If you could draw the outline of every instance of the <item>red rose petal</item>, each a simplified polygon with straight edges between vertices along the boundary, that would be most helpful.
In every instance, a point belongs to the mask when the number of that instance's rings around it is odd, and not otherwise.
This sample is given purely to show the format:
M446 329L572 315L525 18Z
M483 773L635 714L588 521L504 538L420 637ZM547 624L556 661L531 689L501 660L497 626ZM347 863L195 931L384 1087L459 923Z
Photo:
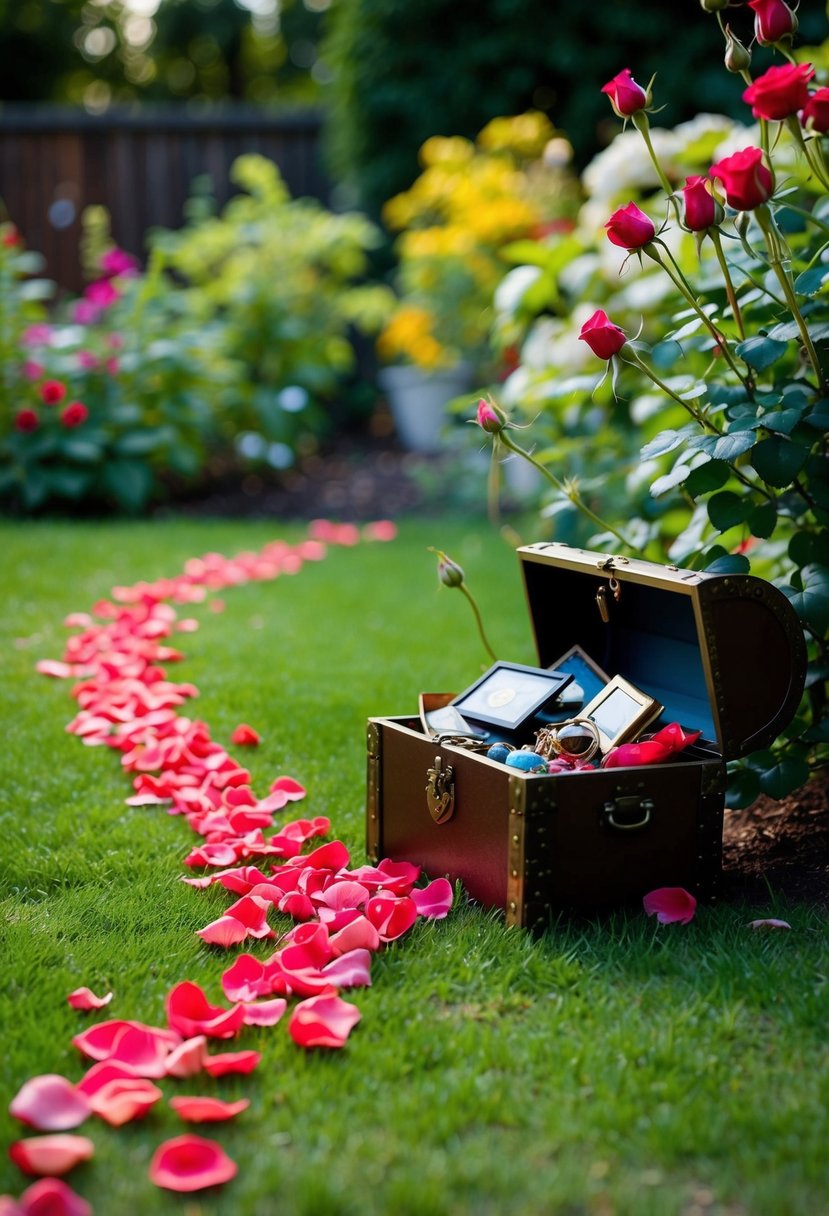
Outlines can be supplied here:
M366 949L355 949L342 955L323 967L322 974L332 985L339 988L362 987L371 986L370 970L371 966L371 953Z
M111 1125L117 1127L134 1119L144 1117L163 1096L162 1091L148 1080L140 1077L114 1079L103 1085L90 1096L89 1100L94 1113Z
M257 746L260 741L260 736L249 724L241 723L233 731L230 737L232 744L238 746Z
M110 1060L95 1063L76 1086L77 1090L90 1098L104 1086L115 1080L132 1079L136 1078L140 1075L131 1067L122 1063Z
M169 1050L180 1041L181 1036L174 1031L145 1025L139 1022L121 1019L111 1019L94 1025L72 1038L72 1043L87 1057L96 1060L103 1060L111 1057L119 1040L127 1029L131 1028L143 1031L148 1039L155 1039Z
M233 916L224 915L197 931L197 935L207 944L227 948L240 944L248 938L248 932L247 927Z
M243 1098L231 1103L211 1097L191 1096L174 1096L169 1101L170 1107L185 1121L195 1123L226 1121L247 1109L250 1105L250 1100Z
M306 1048L318 1047L339 1048L343 1046L351 1030L361 1019L360 1011L353 1005L334 995L320 995L302 1001L294 1008L288 1026L289 1033L296 1044Z
M109 1004L113 997L113 993L109 992L104 997L99 997L87 987L81 987L68 994L67 1001L75 1010L87 1011L101 1008Z
M187 1134L164 1142L155 1152L150 1163L149 1174L150 1180L157 1186L177 1192L190 1192L225 1183L237 1174L237 1166L217 1143L191 1134Z
M656 915L658 923L679 923L688 924L694 917L697 904L695 897L681 887L664 887L652 891L643 898L643 906L647 916Z
M213 1077L218 1077L230 1074L239 1074L246 1075L255 1070L261 1059L261 1052L253 1050L245 1050L236 1052L223 1053L207 1056L204 1063L204 1070Z
M198 1035L184 1041L168 1055L166 1062L166 1075L182 1078L196 1075L204 1071L207 1054L206 1046L207 1038L203 1035Z
M46 1131L65 1131L79 1126L90 1115L90 1107L86 1096L78 1091L74 1085L60 1074L44 1074L26 1081L8 1107L10 1114L22 1122L36 1129Z
M203 991L198 985L189 981L183 981L169 992L166 999L166 1011L169 1025L185 1037L203 1034L211 1038L232 1038L243 1024L243 1009L240 1004L229 1009L209 1004Z
M92 1216L92 1207L65 1183L59 1179L43 1178L29 1187L20 1197L18 1211L21 1216Z
M451 883L445 878L438 878L422 889L415 888L411 893L411 897L415 904L419 915L434 919L441 919L446 917L452 905L453 899L453 891Z
M281 1019L287 1007L287 1001L281 997L267 1001L245 1003L244 1025L253 1026L269 1026L276 1025Z
M9 1149L9 1157L24 1173L37 1176L47 1175L58 1176L68 1172L81 1162L91 1159L94 1154L94 1146L91 1140L84 1136L61 1133L25 1139L13 1143Z
M288 801L297 801L303 799L306 795L306 790L299 782L288 776L279 776L272 784L270 788L273 793L280 792L284 794Z
M397 897L386 893L380 893L371 899L366 906L366 916L377 930L381 941L388 942L397 939L409 930L417 919L418 911L414 901L410 896Z

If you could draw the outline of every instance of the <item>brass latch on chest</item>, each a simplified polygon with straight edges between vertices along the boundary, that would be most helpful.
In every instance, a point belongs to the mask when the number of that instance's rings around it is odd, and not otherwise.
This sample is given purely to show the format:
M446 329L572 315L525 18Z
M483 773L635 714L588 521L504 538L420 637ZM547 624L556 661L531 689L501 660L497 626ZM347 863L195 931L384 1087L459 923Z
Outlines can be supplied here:
M426 798L429 811L434 821L439 824L447 822L452 817L454 810L455 789L453 780L454 772L451 764L442 769L442 758L436 755L433 767L427 770Z

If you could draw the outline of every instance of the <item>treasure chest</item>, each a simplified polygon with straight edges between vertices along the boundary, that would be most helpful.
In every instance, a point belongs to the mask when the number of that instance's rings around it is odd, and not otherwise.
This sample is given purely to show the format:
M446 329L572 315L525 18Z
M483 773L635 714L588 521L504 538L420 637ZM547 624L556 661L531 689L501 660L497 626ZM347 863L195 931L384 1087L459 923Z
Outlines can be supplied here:
M540 668L565 673L586 702L605 682L621 677L661 713L647 731L676 723L699 738L666 761L634 767L594 767L560 773L522 771L490 757L463 738L433 731L421 714L368 720L367 851L371 858L402 858L419 863L428 875L460 879L469 895L482 905L503 908L509 925L535 926L559 908L594 910L636 899L661 886L682 886L704 900L715 899L719 880L727 761L768 746L792 719L805 686L806 654L802 630L787 598L767 581L743 574L709 574L573 548L561 543L535 543L518 550Z

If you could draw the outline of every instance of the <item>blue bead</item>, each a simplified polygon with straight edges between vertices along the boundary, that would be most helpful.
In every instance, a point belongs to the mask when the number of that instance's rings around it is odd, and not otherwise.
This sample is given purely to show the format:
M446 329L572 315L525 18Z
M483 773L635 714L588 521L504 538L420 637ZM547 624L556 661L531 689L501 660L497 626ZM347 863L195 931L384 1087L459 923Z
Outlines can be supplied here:
M547 763L541 756L535 753L527 751L514 751L507 757L505 762L507 766L530 772L535 771L547 771Z
M506 744L502 742L495 742L486 753L487 757L501 763L505 763L508 756L512 753Z

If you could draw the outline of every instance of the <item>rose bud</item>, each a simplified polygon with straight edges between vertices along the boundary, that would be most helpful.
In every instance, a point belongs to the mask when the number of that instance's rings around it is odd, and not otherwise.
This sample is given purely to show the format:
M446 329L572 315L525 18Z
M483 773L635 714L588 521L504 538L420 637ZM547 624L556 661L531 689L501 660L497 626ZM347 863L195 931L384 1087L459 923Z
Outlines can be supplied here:
M81 402L75 401L68 404L63 410L60 415L60 421L63 426L71 429L81 425L86 421L89 415L88 408Z
M478 401L476 419L477 424L487 433L496 434L502 430L506 423L506 419L501 410L492 402L482 398Z
M692 176L687 178L682 191L684 206L683 224L690 232L703 232L720 224L724 217L724 210L720 203L713 197L706 178L699 176Z
M791 38L798 29L798 21L796 15L783 0L748 0L748 5L755 13L754 31L757 42L761 45L775 44L785 38Z
M829 88L824 87L811 94L800 115L800 121L806 130L816 132L820 134L826 133L829 129Z
M807 83L816 73L811 63L772 66L743 92L742 99L751 105L753 117L769 120L782 120L802 110L808 102L809 96Z
M36 412L29 408L22 408L16 413L14 425L19 432L27 433L38 429L39 423L39 418Z
M583 325L578 336L580 340L584 341L596 356L605 360L609 360L620 351L627 341L626 335L622 329L611 321L603 310L597 310Z
M459 587L464 584L464 570L443 551L433 549L438 558L438 576L441 583L448 587Z
M644 89L633 79L630 69L626 68L618 74L610 81L602 87L601 92L608 95L615 113L622 118L629 117L646 107L648 103L648 96Z
M653 222L632 202L613 213L605 225L609 240L614 244L630 251L643 248L655 238L655 228Z
M55 380L47 380L41 385L40 392L42 401L47 405L54 405L59 403L66 395L66 387L62 382Z
M726 47L724 58L724 65L729 72L739 74L748 70L751 63L751 53L733 33L730 27L727 23L725 27Z
M763 161L762 149L755 147L748 147L725 158L713 165L709 171L709 176L722 182L723 187L728 205L738 211L748 211L754 209L767 201L773 193L774 183L771 171Z

